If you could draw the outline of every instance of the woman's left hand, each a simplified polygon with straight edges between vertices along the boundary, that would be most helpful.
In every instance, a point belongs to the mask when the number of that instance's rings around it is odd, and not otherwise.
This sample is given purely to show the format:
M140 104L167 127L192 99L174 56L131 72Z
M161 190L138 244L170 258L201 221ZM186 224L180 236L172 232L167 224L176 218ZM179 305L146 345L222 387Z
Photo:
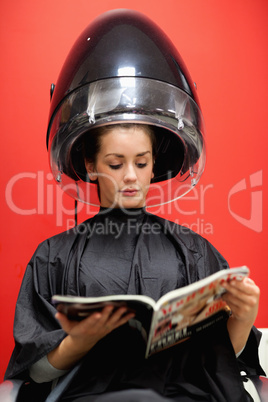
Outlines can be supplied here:
M245 278L241 281L235 280L228 282L224 282L222 286L228 291L222 297L231 309L232 313L228 323L228 330L234 349L238 353L244 347L248 338L251 328L254 323L257 316L260 296L260 289L251 278Z
M251 278L245 278L241 281L233 280L229 282L225 282L223 286L227 291L224 295L223 298L227 303L231 309L233 317L240 321L250 321L252 326L257 316L259 302L260 292L259 288Z

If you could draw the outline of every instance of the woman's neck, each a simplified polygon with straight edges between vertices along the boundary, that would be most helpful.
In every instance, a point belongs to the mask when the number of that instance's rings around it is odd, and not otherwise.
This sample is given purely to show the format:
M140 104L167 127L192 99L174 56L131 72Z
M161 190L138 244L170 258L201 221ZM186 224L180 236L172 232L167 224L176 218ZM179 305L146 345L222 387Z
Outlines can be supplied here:
M99 213L101 214L105 214L122 215L129 216L130 218L133 217L140 216L140 215L145 213L146 210L145 207L135 208L122 208L120 207L116 208L112 208L101 206L100 207Z

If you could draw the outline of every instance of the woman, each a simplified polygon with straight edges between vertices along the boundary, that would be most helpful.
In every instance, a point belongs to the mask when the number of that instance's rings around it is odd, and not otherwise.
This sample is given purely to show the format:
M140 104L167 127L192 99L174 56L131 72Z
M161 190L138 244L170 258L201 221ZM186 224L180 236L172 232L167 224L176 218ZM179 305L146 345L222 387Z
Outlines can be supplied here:
M149 361L144 360L144 349L137 335L126 324L134 315L123 308L114 311L112 306L105 307L102 312L93 314L81 322L69 321L63 314L57 313L56 318L61 324L63 332L53 318L50 297L65 283L67 293L78 292L70 278L74 277L74 265L78 263L79 281L78 286L80 294L87 296L97 296L115 293L142 293L157 299L170 290L187 284L188 268L184 262L190 260L194 244L197 252L209 255L203 263L195 264L195 272L190 273L200 277L226 267L226 263L214 248L203 239L189 231L181 235L178 226L176 232L180 237L176 245L170 234L165 233L163 220L146 213L144 208L154 166L153 133L149 126L128 124L106 126L92 134L90 156L87 151L87 141L85 141L85 163L87 171L92 180L98 180L101 207L100 213L86 223L88 230L86 236L76 235L76 242L80 242L79 262L72 262L67 273L62 268L55 275L51 268L42 270L40 265L47 264L47 258L51 266L64 255L66 248L60 253L61 246L72 239L74 244L74 234L66 233L51 239L40 247L28 268L18 303L25 306L25 296L31 295L33 304L27 301L28 307L35 304L47 311L33 318L26 335L28 347L33 343L41 356L47 354L29 367L30 377L38 383L51 381L65 374L79 362L79 374L71 381L61 400L93 401L98 400L98 394L117 400L131 398L138 392L136 401L150 398L170 398L178 400L223 400L230 397L225 377L214 372L216 364L222 364L221 370L226 371L228 361L228 376L232 383L232 400L239 400L244 394L234 353L240 354L246 344L257 313L259 294L259 288L249 279L224 285L228 291L225 298L234 313L227 322L228 334L225 328L226 324L217 326L196 340L181 344L152 357ZM17 361L23 358L25 363L37 358L22 349L16 357ZM34 292L27 292L27 286L32 286L32 280L37 284ZM212 383L225 388L220 391L213 390ZM156 231L156 222L161 224L161 231ZM248 353L252 353L253 345L248 345ZM114 236L115 227L119 228L118 236ZM18 314L17 326L22 326ZM44 316L52 322L45 324ZM205 361L206 373L201 368ZM92 147L92 137L97 143ZM141 232L146 224L146 234ZM56 282L56 287L46 281ZM182 251L183 242L187 247ZM92 149L97 151L92 156ZM154 253L153 258L147 253ZM210 359L215 360L212 366ZM235 375L238 381L232 380ZM144 240L148 246L143 246Z
M252 327L258 310L259 288L250 279L225 285L227 292L224 298L232 310L232 316L192 339L144 359L144 345L137 331L128 324L134 315L121 308L115 311L109 306L78 323L70 321L62 314L56 312L51 303L52 294L69 294L87 296L101 296L109 294L142 294L150 296L156 300L168 291L187 285L228 266L225 260L209 242L187 229L146 212L145 207L160 197L163 203L181 196L187 182L194 186L202 173L204 165L204 145L202 116L193 95L194 87L188 83L185 68L174 79L174 65L178 68L180 61L177 54L153 73L153 79L145 77L154 65L158 69L162 56L171 45L158 38L162 53L157 49L155 56L158 62L142 65L148 54L148 42L154 50L157 29L138 15L121 11L113 15L106 15L99 25L99 35L106 40L93 43L98 36L95 22L93 36L88 32L81 36L70 59L75 56L80 63L66 63L52 98L48 140L52 171L58 183L75 198L101 204L99 213L74 229L48 239L38 247L27 268L18 299L14 327L16 345L5 378L19 377L29 381L37 391L40 399L40 389L51 388L51 382L60 382L52 392L60 401L163 401L171 399L181 401L244 401L246 397L239 371L240 367L255 376L261 373L257 351L259 336ZM90 63L86 74L85 62L88 52L90 62L94 53L94 66L98 65L98 56L112 45L111 58L116 54L114 36L126 41L125 52L140 42L140 53L131 49L136 58L144 51L145 57L140 58L141 65L130 71L137 71L138 77L120 76L120 67L112 78L107 78L106 64L100 60L97 81ZM165 82L166 76L182 85L184 90ZM127 40L135 34L137 41ZM126 18L122 23L122 12Z

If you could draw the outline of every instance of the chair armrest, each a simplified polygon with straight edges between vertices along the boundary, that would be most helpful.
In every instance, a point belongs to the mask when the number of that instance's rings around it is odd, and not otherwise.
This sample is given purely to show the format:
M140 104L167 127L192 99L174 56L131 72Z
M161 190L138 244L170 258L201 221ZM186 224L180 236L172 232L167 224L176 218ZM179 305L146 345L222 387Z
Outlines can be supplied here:
M0 401L7 402L15 402L17 401L20 389L24 382L25 381L17 379L13 379L11 380L7 380L0 384Z
M263 376L253 376L249 377L245 377L244 384L244 386L248 393L250 394L254 401L259 402L267 402L268 400L268 378Z
M267 402L268 400L268 378L263 376L260 376L260 382L257 388L258 391L262 402Z

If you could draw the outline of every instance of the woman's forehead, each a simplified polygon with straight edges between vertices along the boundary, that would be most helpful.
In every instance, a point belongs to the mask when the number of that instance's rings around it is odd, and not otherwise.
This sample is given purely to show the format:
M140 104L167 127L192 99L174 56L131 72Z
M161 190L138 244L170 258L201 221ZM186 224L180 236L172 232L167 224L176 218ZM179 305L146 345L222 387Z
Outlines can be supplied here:
M117 127L102 135L101 140L100 146L100 151L109 154L114 154L123 155L127 152L131 152L137 154L143 154L146 152L151 152L152 146L151 140L147 132L143 128L138 129L134 127L128 128L121 128Z

